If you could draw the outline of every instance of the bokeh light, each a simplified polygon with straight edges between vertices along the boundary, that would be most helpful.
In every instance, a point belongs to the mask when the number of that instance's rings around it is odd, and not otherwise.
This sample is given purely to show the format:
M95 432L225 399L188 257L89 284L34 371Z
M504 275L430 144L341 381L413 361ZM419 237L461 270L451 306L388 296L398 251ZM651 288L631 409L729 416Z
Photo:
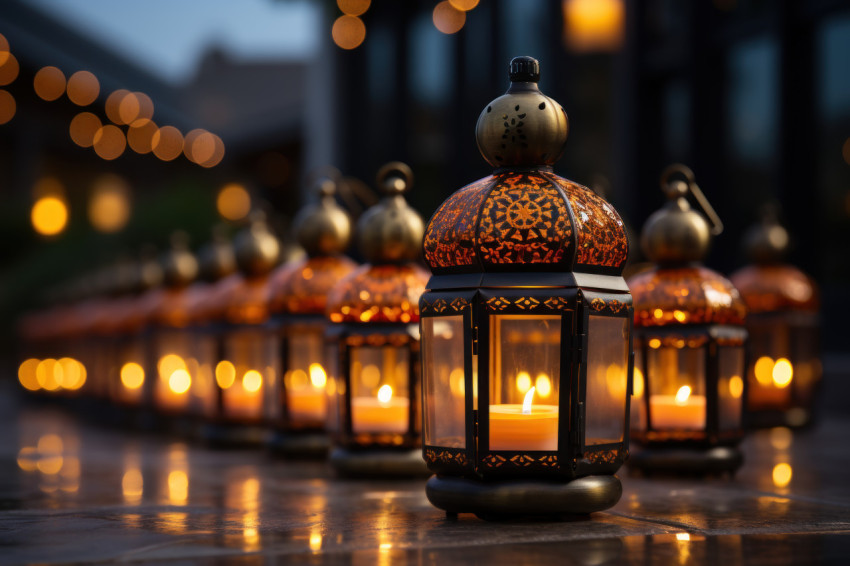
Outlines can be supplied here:
M0 90L0 125L5 124L12 120L16 112L16 101L12 94L5 90Z
M95 114L88 112L83 112L76 115L72 120L70 126L70 136L73 142L82 147L87 148L93 145L95 136L102 126L101 120Z
M68 78L67 85L67 94L70 101L79 106L86 106L92 104L97 98L100 92L100 85L98 80L94 74L84 70L75 72Z
M466 16L465 12L454 7L449 0L444 0L435 6L432 16L435 27L441 32L445 34L453 34L461 30L465 24L466 20Z
M793 475L793 470L789 463L779 463L774 466L772 473L772 477L774 485L779 488L785 488L790 482Z
M113 160L122 155L126 148L126 139L122 130L116 126L108 124L98 129L93 138L93 146L97 155L106 160Z
M155 156L164 161L171 161L177 158L183 151L183 147L184 143L182 134L176 127L170 126L165 126L158 129L151 138L152 150Z
M183 394L187 392L191 385L191 377L186 369L177 369L172 373L168 379L168 386L171 391L177 394Z
M56 359L49 358L40 361L36 368L36 378L40 387L48 391L54 391L58 389L63 378L62 371L62 367Z
M474 9L479 4L479 0L449 0L452 6L457 9L465 12Z
M105 105L105 111L109 120L116 124L122 124L120 113L120 106L121 102L126 95L130 94L128 90L124 89L119 89L112 92L107 98Z
M89 219L94 228L100 232L111 233L121 230L128 222L131 212L130 197L131 191L125 180L116 175L107 174L99 177L94 184L88 205L88 213Z
M227 389L232 386L235 381L236 375L236 370L233 364L227 360L223 360L216 365L215 373L216 382L221 389Z
M245 218L251 210L251 197L245 187L237 183L231 183L224 186L219 192L216 200L217 210L222 217L228 220L235 221Z
M138 126L134 125L129 128L127 132L127 141L132 150L140 154L146 154L152 152L152 143L154 134L158 131L158 126L151 120L146 120Z
M139 127L150 121L153 115L154 109L153 103L149 96L141 92L129 92L120 101L118 105L118 115L122 123L134 126Z
M0 67L4 64L10 55L9 46L7 39L0 33Z
M360 16L368 10L371 4L371 0L337 0L337 4L339 8L344 14L352 16Z
M145 373L143 368L138 364L134 362L127 362L122 367L120 371L120 379L125 388L133 390L140 388L144 382Z
M252 393L260 390L263 381L262 376L257 370L248 370L242 378L242 385L245 390Z
M13 54L9 53L0 67L0 86L7 85L13 82L18 77L19 71L19 65L17 60Z
M18 377L19 381L24 388L31 391L36 391L40 389L36 374L36 369L40 362L40 360L34 358L30 358L21 363L18 370Z
M67 206L63 199L56 196L46 196L38 199L33 206L31 212L31 221L34 228L39 234L46 236L53 236L62 232L65 228L67 224L69 215Z
M61 97L65 92L66 80L64 73L56 67L52 66L48 66L42 68L36 72L34 79L34 90L39 97L47 101L54 101Z
M85 368L82 363L72 358L65 357L58 360L58 364L62 367L62 378L60 382L60 386L65 389L73 391L81 388L86 383L87 373Z
M350 50L355 48L362 44L366 36L366 26L358 16L344 15L338 18L334 23L332 29L332 37L335 44L342 49Z
M624 36L625 9L623 0L564 0L563 5L564 29L564 38L567 45L571 50L578 52L603 51L611 51L620 47Z

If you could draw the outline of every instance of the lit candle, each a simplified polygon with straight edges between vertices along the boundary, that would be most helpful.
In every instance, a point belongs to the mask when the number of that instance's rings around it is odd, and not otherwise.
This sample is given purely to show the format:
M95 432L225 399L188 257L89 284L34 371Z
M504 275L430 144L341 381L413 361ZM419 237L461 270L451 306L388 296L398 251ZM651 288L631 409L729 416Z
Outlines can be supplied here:
M682 386L675 395L651 395L649 400L652 424L654 428L691 430L704 428L706 423L706 397L699 395L691 395L691 388L687 386Z
M558 422L559 408L554 405L531 405L536 387L531 387L526 394L522 405L512 404L490 405L490 440L489 445L491 450L558 450Z
M258 370L249 370L243 376L241 381L237 381L223 390L223 402L225 414L230 417L257 419L262 416L263 402L263 376Z
M356 397L351 399L351 407L352 429L355 433L368 432L404 433L408 431L409 409L409 399L393 396L392 388L388 385L383 385L378 391L376 398L370 397Z
M324 422L327 416L327 399L325 388L327 381L327 375L323 367L317 362L309 365L310 383L299 387L295 386L287 390L287 395L289 414L292 420L298 422Z

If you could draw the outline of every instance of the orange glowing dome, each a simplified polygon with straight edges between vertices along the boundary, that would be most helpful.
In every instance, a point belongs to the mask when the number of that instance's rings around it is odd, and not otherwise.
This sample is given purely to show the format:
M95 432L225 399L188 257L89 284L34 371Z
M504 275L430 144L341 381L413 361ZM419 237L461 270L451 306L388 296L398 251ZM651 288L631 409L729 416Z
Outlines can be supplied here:
M414 264L367 265L358 268L335 286L328 298L328 311L330 319L334 322L370 322L415 323L419 321L419 298L424 291L430 275L427 271Z

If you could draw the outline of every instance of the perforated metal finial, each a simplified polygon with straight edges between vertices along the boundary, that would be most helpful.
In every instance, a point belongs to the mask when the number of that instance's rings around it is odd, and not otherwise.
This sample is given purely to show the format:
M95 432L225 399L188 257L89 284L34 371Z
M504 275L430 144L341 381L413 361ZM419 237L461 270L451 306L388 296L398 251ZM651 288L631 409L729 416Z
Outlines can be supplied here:
M268 273L276 266L280 253L280 245L278 240L271 232L266 222L266 215L264 211L257 209L250 214L250 224L239 232L234 239L234 245L237 264L241 272L249 276L260 276Z
M512 82L539 82L540 76L539 62L534 58L527 56L520 56L512 59L510 65L509 77Z

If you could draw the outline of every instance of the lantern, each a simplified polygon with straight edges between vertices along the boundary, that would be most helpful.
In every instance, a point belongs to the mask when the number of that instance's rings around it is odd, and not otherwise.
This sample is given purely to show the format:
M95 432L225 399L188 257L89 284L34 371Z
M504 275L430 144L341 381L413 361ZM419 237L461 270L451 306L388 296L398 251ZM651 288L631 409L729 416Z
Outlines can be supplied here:
M778 222L775 214L767 210L762 222L750 230L746 237L745 246L752 263L733 274L731 279L740 292L747 306L748 354L747 383L748 426L782 426L801 427L811 423L814 417L815 401L821 378L821 364L819 358L819 295L816 283L799 269L782 261L788 246L788 233Z
M281 251L278 239L271 233L261 211L255 211L248 226L236 235L234 244L239 274L236 278L227 282L226 295L216 298L224 302L226 326L223 330L221 358L215 365L214 374L220 397L218 414L202 433L209 442L225 444L258 444L266 441L266 428L277 414L278 378L279 371L275 335L266 327L269 317L267 298L269 275L276 265Z
M483 518L507 516L583 514L608 508L619 500L622 486L614 474L628 456L628 394L631 371L631 298L621 273L629 251L624 225L613 207L591 190L554 174L551 166L562 156L568 131L567 115L559 104L538 90L539 63L528 56L511 60L509 90L482 110L476 129L478 146L495 173L454 192L431 218L424 239L425 258L434 273L420 302L423 358L424 458L435 475L426 483L428 500L449 514L472 512Z
M378 173L378 185L384 192L384 198L361 217L357 227L360 249L367 263L351 272L331 289L328 299L328 316L333 323L328 331L328 345L336 351L336 364L327 368L329 378L334 378L328 392L336 408L328 424L335 436L330 463L343 475L382 476L406 476L426 473L420 454L419 397L419 316L418 301L429 275L413 261L419 254L423 229L422 218L406 203L403 194L412 183L412 174L408 166L397 161L384 166Z
M722 232L722 224L694 181L692 172L681 164L667 169L662 177L662 187L669 201L665 207L651 215L644 227L641 241L644 252L656 267L629 278L629 283L635 303L635 374L632 407L632 439L645 449L632 455L629 465L641 470L702 473L735 471L744 460L737 446L743 435L742 416L745 396L744 369L746 331L744 327L745 306L736 289L729 280L700 264L708 249L711 235ZM686 197L693 196L711 221L692 209ZM680 175L684 180L671 180Z
M355 268L356 264L341 253L348 247L351 231L350 219L345 211L337 205L334 196L336 186L332 180L325 178L317 187L320 199L318 203L304 208L295 218L295 230L299 244L306 250L307 257L293 263L281 265L272 276L269 293L270 309L280 342L282 381L280 404L281 408L280 418L274 423L273 449L293 455L326 455L329 447L326 425L328 418L328 368L335 364L336 351L325 347L324 338L328 324L326 315L327 297L332 287Z

